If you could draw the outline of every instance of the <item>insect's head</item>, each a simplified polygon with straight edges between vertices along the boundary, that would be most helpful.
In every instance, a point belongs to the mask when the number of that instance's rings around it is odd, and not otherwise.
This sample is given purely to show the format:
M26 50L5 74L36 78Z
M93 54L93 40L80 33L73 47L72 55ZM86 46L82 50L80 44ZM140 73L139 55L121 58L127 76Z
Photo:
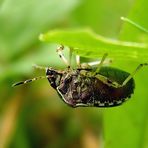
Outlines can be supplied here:
M55 70L52 68L47 68L46 71L46 76L49 76L47 78L50 84L53 88L55 88L59 85L62 75L62 73L58 72L60 71Z

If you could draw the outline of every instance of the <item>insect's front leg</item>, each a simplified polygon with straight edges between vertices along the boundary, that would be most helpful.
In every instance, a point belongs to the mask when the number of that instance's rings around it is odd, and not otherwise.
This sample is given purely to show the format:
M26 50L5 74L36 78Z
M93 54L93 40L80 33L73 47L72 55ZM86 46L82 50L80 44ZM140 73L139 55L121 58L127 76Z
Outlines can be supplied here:
M56 50L59 56L62 60L67 66L68 68L72 67L70 66L70 62L68 62L68 61L65 57L62 51L64 50L64 46L62 45L58 47L57 50ZM71 54L71 53L70 52L70 54Z

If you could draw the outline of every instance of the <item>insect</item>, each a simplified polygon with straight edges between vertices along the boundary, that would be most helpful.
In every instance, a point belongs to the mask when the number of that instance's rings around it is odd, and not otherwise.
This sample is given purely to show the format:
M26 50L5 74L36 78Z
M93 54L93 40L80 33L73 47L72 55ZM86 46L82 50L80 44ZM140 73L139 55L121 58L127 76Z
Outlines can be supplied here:
M68 61L64 56L63 52L64 46L60 46L57 50L57 52L59 56L64 62L67 66L68 67L64 70L56 70L52 68L47 68L39 66L36 65L35 68L41 69L45 70L46 74L46 76L42 76L31 79L13 84L13 86L15 86L28 83L39 79L47 78L51 86L54 88L65 103L72 107L112 107L120 105L124 102L129 99L134 92L135 84L133 77L136 73L138 71L144 66L148 66L148 63L140 64L133 73L129 73L119 69L111 67L103 66L103 65L106 61L107 54L104 54L100 62L93 62L85 64L85 65L80 63L80 57L76 56L77 69L72 69L70 62L70 60ZM70 58L71 56L71 51L70 53ZM96 65L95 67L93 66Z

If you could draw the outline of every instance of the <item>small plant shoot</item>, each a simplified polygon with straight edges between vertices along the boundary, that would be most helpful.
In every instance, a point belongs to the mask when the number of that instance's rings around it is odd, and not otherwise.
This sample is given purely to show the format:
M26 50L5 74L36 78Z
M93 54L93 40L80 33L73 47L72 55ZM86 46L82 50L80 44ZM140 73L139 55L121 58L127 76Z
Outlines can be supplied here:
M64 70L56 70L52 68L44 67L39 66L35 65L35 68L41 69L46 71L45 72L46 76L42 76L24 81L13 84L13 86L15 86L28 83L39 79L47 78L50 84L57 92L63 101L67 104L72 107L112 107L121 105L124 102L129 99L134 92L135 84L133 77L136 73L138 71L144 66L148 66L148 64L146 63L140 64L133 73L129 73L119 69L107 66L104 66L104 63L108 63L110 62L107 58L106 60L107 54L108 53L105 53L100 61L82 64L80 62L80 58L77 54L76 58L77 68L75 69L72 68L70 62L71 64L71 59L68 61L65 57L62 51L64 48L64 46L60 46L57 50L58 55L67 66L68 67ZM72 53L71 54L72 50L71 49L69 54L70 56L71 57Z
M148 33L148 30L140 25L127 18L123 17L121 17L121 21L122 20L130 24L140 30L146 33Z

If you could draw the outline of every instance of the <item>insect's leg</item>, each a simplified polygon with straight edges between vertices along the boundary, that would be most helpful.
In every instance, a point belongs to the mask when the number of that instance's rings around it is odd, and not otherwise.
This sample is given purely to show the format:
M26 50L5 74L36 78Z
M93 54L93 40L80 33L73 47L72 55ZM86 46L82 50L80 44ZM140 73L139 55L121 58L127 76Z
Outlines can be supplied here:
M69 63L68 61L69 65L69 69L71 67L71 63L72 55L72 48L69 48Z
M91 66L99 65L101 61L96 61L92 62L89 62L88 65ZM112 63L112 60L111 59L108 59L104 60L103 64L107 64L107 65Z
M81 63L80 65L80 56L78 55L76 55L76 61L77 67L80 67Z
M98 73L103 64L103 63L105 60L108 54L106 53L105 53L102 58L95 72L96 73Z
M124 81L121 86L122 86L126 85L129 80L140 70L143 66L148 66L148 63L144 63L139 65L138 66L135 71L128 76Z
M63 54L62 51L64 48L64 46L62 45L58 47L57 50L56 50L59 56L68 67L69 68L70 68L70 64L69 63Z
M28 83L38 80L50 77L48 76L41 76L37 77L34 77L36 78L26 80L24 81L18 82L13 84L12 87L19 86L17 85L22 85Z

